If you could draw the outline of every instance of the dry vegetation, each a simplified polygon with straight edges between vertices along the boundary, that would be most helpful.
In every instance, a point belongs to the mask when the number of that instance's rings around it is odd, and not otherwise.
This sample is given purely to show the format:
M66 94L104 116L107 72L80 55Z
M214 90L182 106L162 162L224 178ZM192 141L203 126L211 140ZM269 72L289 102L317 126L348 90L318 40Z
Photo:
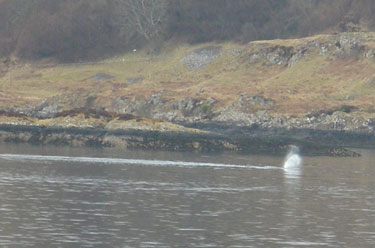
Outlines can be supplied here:
M322 35L294 40L255 41L245 45L231 43L188 45L162 50L160 55L151 57L144 51L139 51L90 64L51 64L47 61L31 64L21 64L11 67L0 79L0 103L2 107L17 107L39 102L50 97L67 93L87 93L97 95L103 106L109 105L116 96L133 96L146 97L164 90L164 97L171 99L189 97L206 99L210 97L215 98L221 106L227 106L238 100L240 94L245 93L250 96L260 95L274 100L276 104L270 109L274 115L302 115L323 108L329 109L344 105L349 105L358 107L366 112L374 112L371 108L375 103L374 57L367 58L362 54L375 48L375 37L373 33L352 33L350 37L356 37L366 48L360 55L335 55L337 51L334 46L325 54L321 54L321 48L327 44L332 44L340 37L336 35ZM265 50L277 47L285 47L295 52L312 43L319 44L291 66L283 64L272 64L265 58L253 59L253 55ZM183 64L182 58L197 50L212 45L222 47L222 55L199 70L190 70ZM129 78L143 78L139 82L133 83L128 82ZM107 79L96 78L96 75L108 75Z
M12 116L4 114L0 115L0 123L3 125L18 125L33 126L55 128L74 128L116 130L130 130L151 131L174 132L179 132L201 134L208 132L192 128L189 128L161 120L136 117L128 115L125 119L118 115L114 114L110 117L106 118L102 116L88 115L82 112L76 113L68 113L65 115L47 119L41 119L17 115Z

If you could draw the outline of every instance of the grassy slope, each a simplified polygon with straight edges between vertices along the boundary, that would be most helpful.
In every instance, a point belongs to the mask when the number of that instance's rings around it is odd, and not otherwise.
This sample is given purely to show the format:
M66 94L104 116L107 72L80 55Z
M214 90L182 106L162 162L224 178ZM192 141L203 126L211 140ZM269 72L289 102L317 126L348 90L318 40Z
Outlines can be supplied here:
M291 47L295 50L300 46L314 40L329 42L333 38L327 34L303 39L291 40L258 41L243 45L227 43L223 44L204 44L193 46L182 45L175 48L164 49L161 54L149 61L150 57L143 50L123 55L94 64L86 64L62 65L37 63L30 65L23 64L11 68L0 80L0 106L22 106L26 104L39 102L46 98L64 93L81 92L88 92L96 94L102 99L103 104L109 104L112 99L117 96L147 96L165 90L165 96L174 99L185 97L196 97L205 98L212 97L218 100L221 106L228 105L237 100L240 94L245 92L249 95L262 95L267 98L273 98L277 104L271 108L274 114L302 115L320 108L331 108L345 104L357 106L369 114L375 112L372 106L375 104L375 79L373 85L368 83L374 74L375 62L374 58L369 58L350 56L344 58L330 59L330 53L320 55L318 49L314 52L308 54L294 65L290 67L283 65L270 65L265 61L252 62L248 55L254 53L259 45L265 47L286 46ZM196 49L210 45L221 45L225 52L217 59L199 71L190 71L181 63L182 58ZM107 81L98 81L91 78L98 73L104 73L112 75L114 79ZM375 34L370 34L364 43L368 48L375 47ZM144 77L143 83L128 84L126 78Z

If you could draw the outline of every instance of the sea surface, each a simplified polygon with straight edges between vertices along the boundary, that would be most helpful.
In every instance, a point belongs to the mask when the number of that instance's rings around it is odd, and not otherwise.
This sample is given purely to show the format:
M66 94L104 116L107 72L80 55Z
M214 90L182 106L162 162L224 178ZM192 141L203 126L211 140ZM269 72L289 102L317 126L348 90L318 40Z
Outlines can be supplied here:
M359 150L364 156L356 158L304 157L301 169L287 171L283 169L284 157L230 154L212 154L134 151L128 152L106 149L48 147L0 144L0 247L176 247L375 247L375 152L371 150Z

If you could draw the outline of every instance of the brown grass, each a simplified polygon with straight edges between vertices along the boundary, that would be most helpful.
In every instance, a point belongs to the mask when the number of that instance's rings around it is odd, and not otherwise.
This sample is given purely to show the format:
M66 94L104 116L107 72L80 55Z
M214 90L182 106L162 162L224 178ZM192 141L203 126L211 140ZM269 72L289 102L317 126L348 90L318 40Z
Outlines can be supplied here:
M227 43L223 44L215 44L223 47L224 54L220 57L199 71L190 71L181 63L181 59L194 50L211 44L203 44L195 46L183 46L165 51L157 57L150 58L145 52L130 53L103 61L97 64L77 65L49 65L43 64L23 65L10 69L0 80L0 106L19 106L35 103L49 97L65 93L84 92L89 92L96 95L109 104L112 99L117 96L135 96L146 97L165 90L165 97L176 99L186 97L208 98L212 97L218 100L222 106L229 105L238 99L241 92L250 95L261 95L265 97L274 99L276 103L272 110L276 113L299 115L321 108L325 108L349 104L363 108L368 108L375 103L375 87L371 87L365 84L374 74L375 60L371 58L361 58L357 59L349 58L332 60L328 56L321 56L317 53L308 55L292 67L277 65L272 66L260 61L256 63L251 63L243 56L259 48L253 47L258 45L271 46L287 46L296 48L310 41L320 39L326 41L333 38L329 35L321 35L302 39L286 40L258 41L243 45ZM109 80L94 80L93 76L99 73L110 74L116 78ZM126 78L136 78L144 77L144 81L132 84L127 83ZM372 33L364 44L375 46L375 39ZM346 97L351 94L355 94L354 100ZM240 51L241 55L234 54L235 49Z

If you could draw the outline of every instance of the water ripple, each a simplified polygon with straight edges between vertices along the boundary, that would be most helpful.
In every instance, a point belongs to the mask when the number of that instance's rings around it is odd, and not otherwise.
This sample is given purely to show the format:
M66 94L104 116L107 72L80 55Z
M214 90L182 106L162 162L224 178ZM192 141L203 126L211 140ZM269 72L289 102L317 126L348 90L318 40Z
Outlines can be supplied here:
M41 162L45 161L60 162L83 163L90 163L113 164L126 164L135 165L158 166L164 166L187 167L211 167L216 168L249 169L272 170L276 169L281 171L282 167L270 166L261 166L245 165L225 164L215 163L193 162L175 161L153 160L131 159L107 158L83 157L52 156L31 155L21 154L0 154L0 158L8 160L19 161L36 161Z

